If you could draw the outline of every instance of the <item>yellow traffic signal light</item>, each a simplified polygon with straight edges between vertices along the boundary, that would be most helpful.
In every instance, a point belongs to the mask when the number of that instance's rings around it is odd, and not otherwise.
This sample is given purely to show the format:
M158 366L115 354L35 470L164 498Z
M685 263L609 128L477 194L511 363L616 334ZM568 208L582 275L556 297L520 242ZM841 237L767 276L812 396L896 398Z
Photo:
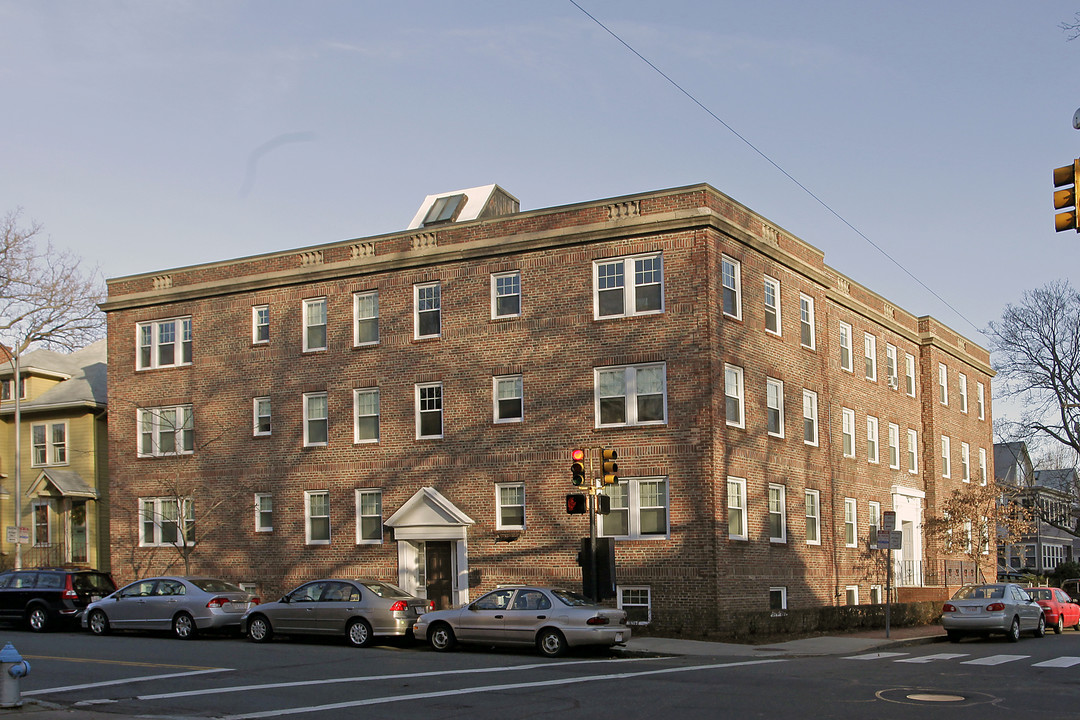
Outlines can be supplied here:
M1077 219L1080 215L1080 204L1077 192L1078 180L1080 180L1080 160L1074 160L1073 165L1056 168L1053 173L1054 186L1064 188L1054 192L1054 209L1064 209L1068 211L1055 214L1055 228L1057 232L1073 229L1080 233L1080 224Z
M618 466L615 461L618 456L617 451L612 449L604 449L602 452L602 465L601 476L604 484L616 484L619 482L618 471Z
M585 458L585 452L581 449L574 449L571 454L572 458L571 473L572 471L572 483L576 486L582 486L585 482L585 470L583 462Z

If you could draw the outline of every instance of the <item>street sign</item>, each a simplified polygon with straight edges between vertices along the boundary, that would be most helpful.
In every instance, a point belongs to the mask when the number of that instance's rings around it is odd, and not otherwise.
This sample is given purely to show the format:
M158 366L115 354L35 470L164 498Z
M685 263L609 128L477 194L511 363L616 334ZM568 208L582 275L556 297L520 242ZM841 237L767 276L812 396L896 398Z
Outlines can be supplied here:
M902 549L902 543L903 535L902 531L879 530L876 539L875 548L879 550L897 550Z
M885 511L882 513L881 524L881 529L885 531L894 531L896 527L896 515L895 511Z

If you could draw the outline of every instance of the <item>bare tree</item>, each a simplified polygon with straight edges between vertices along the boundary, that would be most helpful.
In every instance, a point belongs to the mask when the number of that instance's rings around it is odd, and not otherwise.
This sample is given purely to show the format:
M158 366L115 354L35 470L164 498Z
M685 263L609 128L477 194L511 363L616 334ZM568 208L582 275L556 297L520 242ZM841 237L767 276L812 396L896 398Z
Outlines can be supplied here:
M939 512L924 518L923 529L927 537L939 541L945 554L963 557L977 564L988 555L995 557L999 545L1014 545L1034 530L1033 517L1030 509L1019 500L1022 489L996 485L971 484L954 490L941 504Z
M1067 40L1070 41L1080 37L1080 11L1074 14L1072 21L1062 21L1059 26L1067 35Z

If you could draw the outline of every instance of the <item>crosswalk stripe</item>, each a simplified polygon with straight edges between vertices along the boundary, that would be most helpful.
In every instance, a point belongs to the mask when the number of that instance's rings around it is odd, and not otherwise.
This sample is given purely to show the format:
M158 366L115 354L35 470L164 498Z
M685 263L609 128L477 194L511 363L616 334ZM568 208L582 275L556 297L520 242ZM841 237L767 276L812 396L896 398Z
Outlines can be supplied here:
M1033 667L1048 667L1065 668L1080 664L1080 657L1063 656L1061 657L1034 664Z
M876 652L861 655L844 657L843 659L854 660L873 660L884 659L908 655L910 653L896 652Z
M896 660L893 662L902 663L925 664L941 660L949 660L968 656L968 653L953 654L955 653L940 653L926 656Z
M963 664L993 666L1028 658L1031 656L1025 655L995 655L961 662Z

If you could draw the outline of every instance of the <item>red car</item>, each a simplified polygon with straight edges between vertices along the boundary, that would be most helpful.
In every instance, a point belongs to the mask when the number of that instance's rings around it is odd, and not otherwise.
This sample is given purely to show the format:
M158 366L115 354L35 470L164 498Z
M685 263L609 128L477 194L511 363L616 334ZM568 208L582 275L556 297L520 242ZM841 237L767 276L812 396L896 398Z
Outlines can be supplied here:
M1074 601L1061 588L1041 587L1024 588L1028 595L1038 603L1043 609L1046 626L1054 629L1055 633L1061 634L1065 626L1070 626L1080 631L1080 606Z

